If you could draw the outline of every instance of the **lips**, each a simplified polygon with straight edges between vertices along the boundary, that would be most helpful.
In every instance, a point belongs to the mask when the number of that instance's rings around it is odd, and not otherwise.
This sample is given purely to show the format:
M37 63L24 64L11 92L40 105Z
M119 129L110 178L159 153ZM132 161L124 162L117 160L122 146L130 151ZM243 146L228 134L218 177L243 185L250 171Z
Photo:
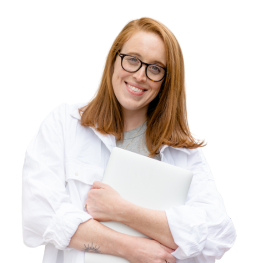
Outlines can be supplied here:
M148 90L146 89L141 86L137 84L131 83L127 83L129 82L124 81L125 83L130 85L131 86L136 87L134 88L140 89L144 91Z
M140 92L134 91L130 88L126 82L124 82L127 90L131 95L132 93L133 98L142 96L146 91L142 91Z

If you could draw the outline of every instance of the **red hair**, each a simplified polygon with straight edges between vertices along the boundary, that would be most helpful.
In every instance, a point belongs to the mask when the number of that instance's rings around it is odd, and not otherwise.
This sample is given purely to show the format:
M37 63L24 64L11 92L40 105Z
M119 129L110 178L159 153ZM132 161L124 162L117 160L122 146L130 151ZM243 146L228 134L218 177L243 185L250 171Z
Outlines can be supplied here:
M167 73L161 88L161 97L157 96L149 105L147 115L146 144L151 157L159 153L160 146L164 144L174 147L185 147L191 149L205 146L204 141L198 142L193 138L190 132L187 119L185 84L184 62L182 52L179 43L171 31L161 23L151 18L142 18L130 22L124 27L115 40L109 52L99 88L97 94L93 100L84 107L79 110L81 117L81 125L93 127L102 134L111 134L115 136L117 141L123 139L124 120L121 106L116 97L113 90L112 83L113 67L117 54L122 48L123 44L135 33L139 31L149 32L153 32L159 35L163 41L165 46L167 63L166 67Z

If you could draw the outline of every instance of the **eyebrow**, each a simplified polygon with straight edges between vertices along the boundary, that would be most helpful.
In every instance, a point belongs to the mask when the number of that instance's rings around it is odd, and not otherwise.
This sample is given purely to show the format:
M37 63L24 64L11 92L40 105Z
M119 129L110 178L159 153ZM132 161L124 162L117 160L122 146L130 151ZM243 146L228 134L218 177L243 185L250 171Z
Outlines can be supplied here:
M139 53L133 52L127 52L129 53L125 53L127 54L136 56L140 58L142 58L142 57ZM162 62L158 61L154 61L151 63L148 64L159 64L163 67L166 68L166 67Z

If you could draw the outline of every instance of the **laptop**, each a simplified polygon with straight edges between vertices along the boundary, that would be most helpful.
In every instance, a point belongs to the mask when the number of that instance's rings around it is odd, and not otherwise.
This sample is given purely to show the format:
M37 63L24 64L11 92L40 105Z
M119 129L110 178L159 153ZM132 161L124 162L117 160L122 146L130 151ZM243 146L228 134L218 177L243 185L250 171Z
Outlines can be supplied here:
M192 172L148 157L119 148L115 147L112 151L106 168L102 182L108 184L120 194L125 199L135 204L149 209L160 210L165 210L175 206L184 205L191 182L193 176ZM127 263L130 262L123 258L105 254L87 253L86 251L85 256L85 263ZM125 234L142 237L146 237L145 235L121 223L113 221L101 222L101 223L114 230Z

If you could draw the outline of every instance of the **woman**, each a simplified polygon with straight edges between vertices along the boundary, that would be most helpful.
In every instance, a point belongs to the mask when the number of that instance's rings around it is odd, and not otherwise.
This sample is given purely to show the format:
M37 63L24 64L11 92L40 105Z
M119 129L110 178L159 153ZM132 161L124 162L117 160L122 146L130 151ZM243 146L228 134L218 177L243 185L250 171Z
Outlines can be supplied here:
M126 25L115 40L109 52L101 83L96 97L87 105L61 105L52 112L41 125L39 132L28 147L23 172L23 231L25 244L34 247L45 244L44 263L62 263L84 262L84 252L110 254L122 257L133 263L152 262L191 262L215 262L233 245L235 238L235 230L231 220L226 214L222 199L217 191L212 175L200 148L204 142L197 143L190 133L187 122L184 77L184 66L182 52L176 39L169 29L162 24L150 18L143 18L131 22ZM185 205L164 211L156 211L143 208L127 202L113 189L108 185L101 183L110 152L116 145L192 171L194 175ZM122 222L152 238L153 240L125 235L109 229L99 222L111 220Z

